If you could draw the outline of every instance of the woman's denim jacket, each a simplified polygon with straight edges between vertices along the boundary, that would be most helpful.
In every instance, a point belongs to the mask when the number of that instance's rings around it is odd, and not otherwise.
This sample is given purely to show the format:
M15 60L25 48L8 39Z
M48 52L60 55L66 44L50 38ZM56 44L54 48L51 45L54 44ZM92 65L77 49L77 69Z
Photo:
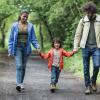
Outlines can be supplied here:
M15 22L12 26L10 32L9 40L8 45L8 53L11 55L15 55L16 54L16 50L18 37L18 22ZM31 54L32 49L31 48L31 42L32 44L37 50L39 47L39 45L37 40L36 37L33 25L32 24L28 22L28 39L26 45L26 54L29 54L27 55Z

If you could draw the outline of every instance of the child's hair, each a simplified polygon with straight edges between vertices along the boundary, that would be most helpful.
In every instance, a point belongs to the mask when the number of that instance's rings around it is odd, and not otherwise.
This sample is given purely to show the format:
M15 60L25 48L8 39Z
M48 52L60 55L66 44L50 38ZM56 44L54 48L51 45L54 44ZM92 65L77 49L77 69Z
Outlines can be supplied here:
M61 41L59 37L55 37L52 42L52 46L54 49L54 43L59 43L60 45L60 49L62 46Z

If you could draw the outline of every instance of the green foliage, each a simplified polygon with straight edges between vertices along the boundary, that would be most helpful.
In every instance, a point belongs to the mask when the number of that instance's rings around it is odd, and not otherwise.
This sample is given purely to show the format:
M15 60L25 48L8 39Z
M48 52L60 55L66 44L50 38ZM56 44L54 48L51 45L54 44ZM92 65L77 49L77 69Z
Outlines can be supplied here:
M14 17L17 19L18 16L17 15L16 17L14 12L19 13L18 11L24 9L29 9L31 13L31 18L30 16L31 22L32 22L36 25L39 25L41 21L43 27L42 31L44 39L44 41L49 41L50 38L46 39L48 37L50 37L50 33L54 38L56 36L61 37L62 40L64 45L69 48L71 48L73 45L73 40L76 28L80 18L81 18L82 14L80 9L81 7L87 0L72 0L74 1L68 0L1 0L0 3L0 23L2 24L3 19L7 20L6 19L8 18L12 23L12 20L10 16L13 14L13 18ZM96 1L97 3L97 0ZM39 31L38 32L39 34Z
M65 61L65 65L63 66L65 66L65 70L69 70L74 73L79 73L77 74L84 73L82 71L83 67L82 62L82 57L81 52L78 52L78 53L74 55L70 58L67 58L66 60L66 57L64 63Z
M32 12L31 21L35 24L39 25L41 21L42 25L44 25L45 29L45 31L44 32L42 28L44 40L45 41L47 37L51 36L53 37L57 36L61 38L63 42L64 45L66 45L66 47L71 48L73 45L73 40L76 28L80 18L81 18L82 14L81 9L80 11L81 6L88 0L72 0L74 1L68 0L14 0L14 4L20 8L18 9L24 9L26 7L30 9L30 12ZM9 0L11 1L13 0ZM46 32L46 36L45 34Z
M0 53L7 53L8 51L7 52L7 47L3 48L0 47Z
M3 1L5 0L1 0L0 3L0 20L4 18L2 17L8 16L6 15L13 14L17 9L15 8L17 7L11 4L10 6L7 1L8 0Z

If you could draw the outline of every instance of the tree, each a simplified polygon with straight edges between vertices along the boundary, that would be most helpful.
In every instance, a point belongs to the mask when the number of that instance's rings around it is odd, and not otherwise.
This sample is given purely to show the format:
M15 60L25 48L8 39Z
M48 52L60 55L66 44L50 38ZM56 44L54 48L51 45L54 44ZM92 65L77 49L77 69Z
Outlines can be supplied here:
M42 49L44 46L44 41L52 42L53 37L60 37L63 42L64 46L70 48L73 46L73 39L76 28L80 18L84 15L83 14L80 9L85 2L90 1L90 0L56 0L5 0L1 0L0 9L0 26L2 26L3 21L10 16L16 11L17 14L19 10L24 9L28 9L31 13L31 20L34 24L39 26L38 30L39 30L41 45ZM98 0L91 0L93 1L99 6L100 4Z
M0 44L4 49L5 45L5 29L6 25L5 27L6 23L5 25L6 22L6 19L14 13L16 9L16 7L8 2L8 0L3 1L5 0L1 0L0 3L0 23L1 37L2 37L0 43ZM5 8L6 8L6 9L5 10ZM11 9L12 9L12 10L11 11Z

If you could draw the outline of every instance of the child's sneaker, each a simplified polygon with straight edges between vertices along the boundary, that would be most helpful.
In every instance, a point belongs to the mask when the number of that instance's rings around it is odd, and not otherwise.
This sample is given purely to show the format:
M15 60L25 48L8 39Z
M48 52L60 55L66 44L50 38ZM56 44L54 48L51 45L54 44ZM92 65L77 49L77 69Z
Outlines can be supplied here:
M55 89L56 87L56 85L54 84L49 85L51 86L51 89Z
M53 94L55 92L56 88L55 84L51 84L50 86L51 88L50 90Z
M55 89L58 90L58 84L55 84Z

